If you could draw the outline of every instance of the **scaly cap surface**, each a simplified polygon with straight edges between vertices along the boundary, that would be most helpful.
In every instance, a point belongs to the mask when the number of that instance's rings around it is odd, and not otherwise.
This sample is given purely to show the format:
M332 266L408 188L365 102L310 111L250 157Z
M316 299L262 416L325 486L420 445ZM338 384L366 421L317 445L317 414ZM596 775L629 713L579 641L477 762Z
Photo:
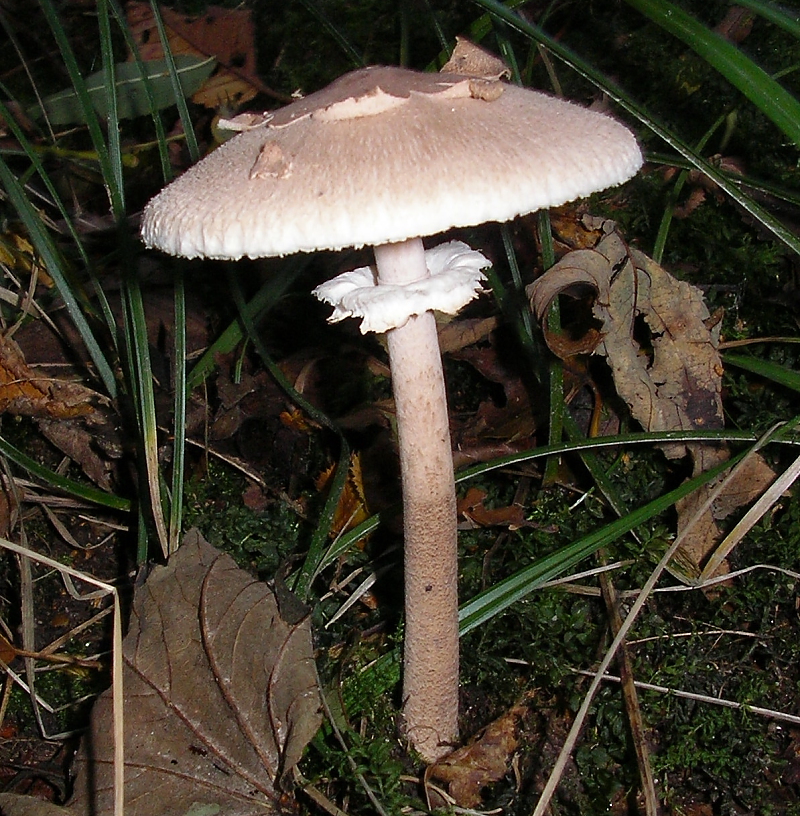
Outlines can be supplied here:
M490 221L502 221L546 207L555 206L627 180L643 163L635 138L624 126L609 117L544 94L495 81L449 74L430 74L389 67L371 67L346 74L326 88L270 114L233 120L242 131L168 186L145 207L141 232L146 244L180 256L230 259L286 255L290 253L390 243Z

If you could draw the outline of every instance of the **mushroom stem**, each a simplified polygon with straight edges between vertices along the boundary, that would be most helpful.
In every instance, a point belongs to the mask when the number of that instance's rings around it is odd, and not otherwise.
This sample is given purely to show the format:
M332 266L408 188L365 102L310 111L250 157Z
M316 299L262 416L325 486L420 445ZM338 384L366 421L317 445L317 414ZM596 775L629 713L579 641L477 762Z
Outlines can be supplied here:
M458 627L456 502L446 394L434 313L425 312L386 334L395 402L404 505L405 625L403 732L417 751L429 764L449 753L458 736ZM404 284L429 277L421 239L374 247L379 284Z

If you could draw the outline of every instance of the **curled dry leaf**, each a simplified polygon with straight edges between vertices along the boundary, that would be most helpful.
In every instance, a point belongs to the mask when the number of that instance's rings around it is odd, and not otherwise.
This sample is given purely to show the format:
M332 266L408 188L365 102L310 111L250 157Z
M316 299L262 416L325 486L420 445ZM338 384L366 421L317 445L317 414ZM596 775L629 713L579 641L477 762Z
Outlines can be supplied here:
M674 278L645 254L628 247L609 220L595 233L598 239L594 247L571 251L528 288L531 304L541 323L549 347L559 358L595 353L605 357L612 372L617 393L626 401L634 418L648 431L721 429L724 423L721 397L722 365L715 326L698 288ZM761 457L754 456L749 469L715 503L687 537L671 569L683 579L694 580L720 536L716 521L757 496L775 475ZM582 299L591 294L591 318L582 329L569 335L550 332L543 317L558 296ZM691 453L695 476L729 457L727 446L676 443L661 446L668 458L679 458ZM679 533L716 483L710 484L677 505Z
M321 723L320 704L308 616L282 615L283 604L269 585L256 581L192 530L166 567L156 567L136 593L129 631L124 642L125 744L125 816L161 816L167 813L223 813L227 816L280 813L280 779L294 766ZM113 790L111 692L107 690L96 703L89 732L76 759L77 780L70 810L73 816L113 814Z
M351 455L347 479L343 487L334 515L330 531L330 536L335 538L352 529L367 519L370 515L366 498L361 463L361 455L356 452ZM316 489L321 492L326 490L335 474L336 466L332 464L318 476L315 482Z
M531 706L531 696L527 697L490 724L467 745L454 751L442 760L426 769L425 781L436 780L448 784L448 792L458 805L465 808L478 808L481 804L481 793L484 788L503 779L512 769L512 759L519 746L520 727Z
M30 368L21 349L10 336L6 335L0 338L0 412L15 415L61 419L85 415L94 412L95 393L80 384L48 377Z
M115 446L120 444L115 419L107 401L95 392L78 382L53 377L46 374L43 368L29 366L22 348L10 336L6 335L0 338L0 413L32 417L42 432L54 445L80 465L85 474L103 489L112 490L112 475Z
M459 500L457 507L459 519L464 519L460 524L460 529L474 529L480 527L506 527L511 530L534 525L526 517L525 507L521 504L514 503L510 505L498 508L488 508L483 504L488 494L479 488L471 487L463 498Z
M722 427L721 383L722 365L714 338L705 323L709 315L700 291L686 282L678 281L642 253L627 247L613 227L594 248L570 252L529 288L533 307L540 321L557 295L579 295L591 289L594 296L592 314L602 327L590 326L583 335L576 337L553 334L544 326L545 336L550 348L560 357L593 352L604 356L612 370L617 390L630 406L632 414L649 430L716 428ZM649 331L650 348L637 341L636 320L644 319ZM675 445L666 450L670 457L684 456L685 446Z

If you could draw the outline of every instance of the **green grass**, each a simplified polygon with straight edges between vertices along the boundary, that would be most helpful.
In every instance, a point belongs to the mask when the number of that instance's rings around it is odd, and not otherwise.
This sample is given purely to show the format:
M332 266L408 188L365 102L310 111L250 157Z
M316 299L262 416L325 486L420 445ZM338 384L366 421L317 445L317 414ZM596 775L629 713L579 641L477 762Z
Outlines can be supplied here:
M132 442L127 479L111 496L45 467L0 437L1 453L12 472L119 513L143 559L174 551L186 526L198 524L210 539L266 579L287 563L319 626L321 673L330 692L343 691L350 759L327 729L310 748L306 773L354 815L373 808L352 763L390 813L420 800L399 777L412 769L393 736L400 623L395 591L374 611L355 605L333 628L322 629L343 598L323 598L334 576L374 563L398 569L398 552L383 553L388 515L372 518L331 546L329 528L349 460L350 438L285 383L286 392L311 418L316 456L338 466L338 476L325 496L304 495L306 517L276 496L261 513L243 507L241 477L214 463L205 479L187 477L183 440L188 399L206 382L213 392L217 353L229 353L247 338L276 377L282 372L259 328L272 309L298 307L317 268L289 259L284 281L269 276L262 288L224 284L240 315L223 310L214 346L198 361L185 360L185 285L192 285L197 266L157 259L175 278L172 392L164 402L154 381L139 268L152 260L135 239L136 212L172 173L169 134L180 121L186 153L196 159L209 139L208 114L185 100L174 64L167 67L174 105L163 106L164 85L152 86L142 60L132 62L150 101L151 115L127 120L115 82L108 81L100 114L85 79L99 68L116 77L131 36L115 0L100 0L92 18L43 0L35 13L55 61L40 62L25 30L10 30L20 50L5 49L2 115L15 145L0 149L3 227L28 237L56 286L48 299L64 306L89 359L85 380L114 404ZM711 307L724 307L723 330L726 339L797 335L797 285L791 277L800 247L793 225L797 212L800 31L795 13L771 3L744 2L756 15L752 33L736 46L712 32L729 4L633 0L620 4L553 3L546 7L488 0L421 3L412 27L405 4L387 0L358 4L305 0L299 3L263 3L255 11L262 76L279 94L315 90L352 66L379 61L420 67L439 64L457 35L470 35L514 64L519 80L587 102L606 93L615 112L636 128L651 165L618 196L593 201L592 208L618 220L628 240L661 259L678 275L704 286ZM624 588L640 586L668 543L674 523L671 506L683 474L652 449L660 438L625 434L599 443L582 441L560 399L560 373L549 371L537 331L519 305L537 259L528 228L515 224L501 232L479 233L499 250L493 276L498 313L510 324L520 367L549 385L550 412L540 433L550 445L462 472L460 486L479 483L500 507L513 497L521 468L543 468L549 488L534 482L527 527L512 531L484 568L497 531L468 531L461 538L465 630L463 681L483 706L470 723L477 727L531 687L541 687L542 717L556 726L579 706L584 687L572 671L594 665L607 639L605 613L598 599L540 587L545 580L594 565L597 548L634 563L614 579ZM634 649L634 668L641 680L711 693L718 689L743 702L790 709L798 687L794 581L758 571L706 598L698 593L656 597L637 624L634 638L696 628L691 637L653 641ZM645 693L645 717L658 734L654 763L664 796L679 809L692 789L724 809L734 802L761 814L798 811L763 781L780 772L787 737L752 715ZM729 427L739 432L738 446L799 413L796 346L775 343L726 352L725 404ZM637 782L624 715L615 687L598 694L561 806L563 812L599 813ZM783 501L735 552L738 567L761 562L795 569L800 526L795 502ZM19 124L11 110L68 87L82 125L66 132ZM487 396L482 379L462 363L449 368L461 406L474 407ZM718 185L687 218L673 213L695 186L694 168ZM494 794L510 814L531 812L535 796L501 783ZM122 280L122 318L113 315L107 290L111 275ZM713 155L742 157L744 178L722 167ZM82 230L83 211L106 221L100 236ZM753 638L724 636L714 648L707 628L752 632ZM522 765L529 770L540 747L531 735ZM785 445L767 451L778 466L792 454ZM7 326L20 316L15 306L0 304ZM557 465L564 455L572 468L564 483ZM537 220L547 257L547 222ZM581 492L589 494L576 510L569 510Z

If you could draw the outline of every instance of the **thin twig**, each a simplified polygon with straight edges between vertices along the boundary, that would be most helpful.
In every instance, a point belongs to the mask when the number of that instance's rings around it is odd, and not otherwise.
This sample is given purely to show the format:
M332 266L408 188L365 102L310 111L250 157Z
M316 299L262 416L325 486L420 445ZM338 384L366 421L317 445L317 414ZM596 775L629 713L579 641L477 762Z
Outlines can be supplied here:
M602 682L602 678L621 644L640 613L660 577L689 533L718 498L728 481L738 477L742 470L751 466L750 461L757 451L771 440L775 432L784 423L780 423L771 429L757 441L744 458L731 470L727 479L720 481L693 515L682 532L677 536L672 544L667 550L649 577L605 655L577 713L558 758L553 768L539 800L533 812L533 816L544 816L561 778L569 758L576 744L594 698Z
M643 720L627 644L623 642L618 654L618 659L623 695L634 745L647 816L658 816L660 810L645 732ZM600 575L601 588L608 612L612 633L617 635L622 626L619 597L610 575L606 572ZM601 551L599 555L603 559L605 554Z
M800 476L800 456L765 490L765 491L718 546L703 569L699 578L700 583L714 575L720 565L738 543L750 530L772 507Z
M119 594L116 587L92 576L60 563L49 557L35 552L5 539L0 538L0 547L7 549L22 557L21 560L28 560L37 562L60 572L68 588L71 583L70 578L76 578L97 587L112 596L114 612L113 621L112 656L112 702L114 741L113 765L114 769L114 816L124 816L124 736L122 638L121 608ZM88 593L80 597L85 600L96 593Z
M771 719L778 720L800 726L800 716L766 708L740 703L726 699L643 682L635 681L636 688L700 702L738 710L744 710ZM579 669L571 669L574 673L589 677L597 677L597 673ZM602 680L612 682L620 682L620 677L604 673Z
M336 738L344 751L347 760L355 777L361 784L367 796L370 800L375 808L379 816L389 816L386 812L369 784L364 776L358 769L358 765L352 757L348 746L334 718L323 690L321 684L318 684L323 708L325 714Z

